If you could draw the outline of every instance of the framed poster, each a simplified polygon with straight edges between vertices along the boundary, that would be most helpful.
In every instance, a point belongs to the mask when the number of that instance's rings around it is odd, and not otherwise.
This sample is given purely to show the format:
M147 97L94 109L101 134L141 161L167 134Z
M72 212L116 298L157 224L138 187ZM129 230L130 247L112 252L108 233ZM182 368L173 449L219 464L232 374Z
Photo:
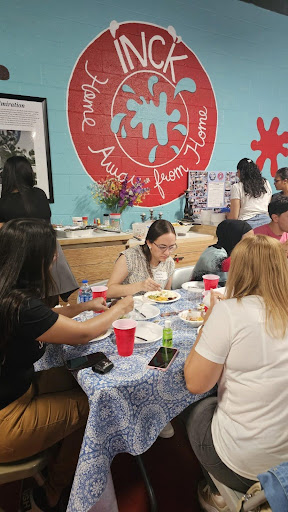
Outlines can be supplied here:
M28 159L36 175L36 185L45 192L50 203L54 202L51 164L46 99L44 98L6 94L0 93L0 170L1 172L7 159L12 156L23 156Z
M230 205L230 200L231 186L236 180L236 172L216 171L195 171L189 170L188 183L190 201L193 207L194 214L196 218L200 216L201 209L218 208L226 207Z

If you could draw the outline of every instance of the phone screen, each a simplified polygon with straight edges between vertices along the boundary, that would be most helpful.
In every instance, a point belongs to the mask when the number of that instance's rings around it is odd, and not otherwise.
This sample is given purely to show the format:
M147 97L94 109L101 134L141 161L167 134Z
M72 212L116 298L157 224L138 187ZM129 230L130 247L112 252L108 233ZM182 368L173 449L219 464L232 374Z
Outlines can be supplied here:
M148 366L155 368L164 369L166 369L172 361L178 352L178 350L174 348L160 347L151 360L148 364Z
M72 371L90 367L96 364L99 360L103 358L104 354L100 352L90 354L72 359L66 361L66 365L68 369Z

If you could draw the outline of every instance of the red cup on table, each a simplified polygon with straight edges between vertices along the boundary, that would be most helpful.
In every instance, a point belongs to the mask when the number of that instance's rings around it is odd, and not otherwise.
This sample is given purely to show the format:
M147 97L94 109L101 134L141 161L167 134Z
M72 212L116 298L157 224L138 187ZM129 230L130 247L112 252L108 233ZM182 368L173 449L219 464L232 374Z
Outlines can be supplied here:
M136 326L137 324L135 320L131 319L120 319L115 321L114 321L112 325L115 333L118 354L125 357L129 356L133 353L135 336Z
M218 275L210 274L206 274L208 275L203 275L202 278L204 283L204 287L205 291L207 291L211 289L216 289L218 286L219 281L219 277Z
M99 286L93 286L91 287L93 296L93 299L99 297L103 297L105 300L106 302L108 287L103 285ZM101 313L105 310L102 310L98 312Z

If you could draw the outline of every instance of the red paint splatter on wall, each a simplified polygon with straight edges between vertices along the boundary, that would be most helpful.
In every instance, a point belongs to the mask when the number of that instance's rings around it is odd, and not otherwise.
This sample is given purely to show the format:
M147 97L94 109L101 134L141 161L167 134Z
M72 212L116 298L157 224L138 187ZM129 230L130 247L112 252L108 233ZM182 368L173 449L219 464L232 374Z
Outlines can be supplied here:
M288 143L288 132L284 132L281 134L277 133L280 123L279 119L275 116L272 120L269 128L267 131L265 128L263 119L260 116L257 120L257 126L260 137L260 141L254 140L251 143L251 148L254 152L258 150L262 152L258 158L257 157L256 163L260 170L262 170L267 159L271 161L270 171L273 178L276 173L278 168L277 159L278 154L281 154L286 157L288 156L288 149L282 145Z

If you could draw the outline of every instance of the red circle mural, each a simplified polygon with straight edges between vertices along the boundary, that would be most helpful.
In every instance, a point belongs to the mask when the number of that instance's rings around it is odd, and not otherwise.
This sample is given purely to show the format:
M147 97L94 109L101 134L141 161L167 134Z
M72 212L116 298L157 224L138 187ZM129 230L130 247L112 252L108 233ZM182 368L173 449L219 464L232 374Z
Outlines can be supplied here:
M75 149L86 171L95 181L108 176L115 176L122 182L127 175L132 182L134 177L149 178L150 194L146 196L143 206L154 206L167 203L182 195L187 185L187 174L189 170L205 170L211 158L215 142L217 122L217 110L213 89L206 73L196 56L182 41L171 26L167 29L148 23L129 22L119 24L114 20L107 29L88 45L79 58L72 73L68 89L68 120L71 135Z

